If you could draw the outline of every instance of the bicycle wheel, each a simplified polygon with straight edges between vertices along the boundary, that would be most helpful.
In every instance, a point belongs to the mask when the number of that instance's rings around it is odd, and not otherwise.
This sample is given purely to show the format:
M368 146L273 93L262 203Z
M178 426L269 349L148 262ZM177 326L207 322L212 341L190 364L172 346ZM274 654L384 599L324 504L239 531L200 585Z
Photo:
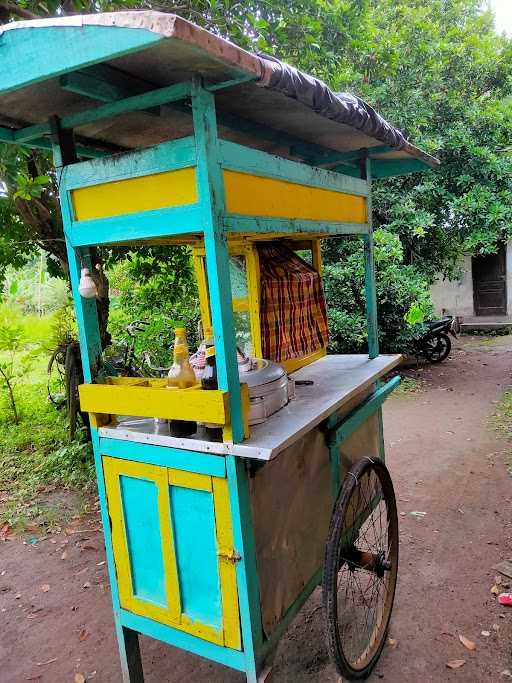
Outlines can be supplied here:
M380 459L363 458L354 465L345 480L332 515L325 555L323 583L323 602L326 615L327 641L330 656L340 676L348 680L361 680L367 678L376 664L386 640L396 586L398 563L398 521L394 491L389 472Z
M79 403L78 388L80 380L75 348L75 343L70 343L66 349L65 364L66 402L67 412L69 424L69 436L72 441L76 433L78 409Z
M427 360L432 363L439 363L445 360L451 351L451 339L444 333L440 333L426 342L423 352Z

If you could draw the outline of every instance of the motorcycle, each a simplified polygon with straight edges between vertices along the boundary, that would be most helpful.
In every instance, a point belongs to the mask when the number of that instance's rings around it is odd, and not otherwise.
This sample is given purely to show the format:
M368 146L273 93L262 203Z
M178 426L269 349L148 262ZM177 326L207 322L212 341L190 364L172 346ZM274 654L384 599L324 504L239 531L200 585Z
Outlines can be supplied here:
M448 356L451 350L451 341L449 335L457 339L456 318L452 316L446 316L439 320L425 322L427 330L415 343L415 351L417 356L422 355L425 359L431 363L439 363L445 360Z

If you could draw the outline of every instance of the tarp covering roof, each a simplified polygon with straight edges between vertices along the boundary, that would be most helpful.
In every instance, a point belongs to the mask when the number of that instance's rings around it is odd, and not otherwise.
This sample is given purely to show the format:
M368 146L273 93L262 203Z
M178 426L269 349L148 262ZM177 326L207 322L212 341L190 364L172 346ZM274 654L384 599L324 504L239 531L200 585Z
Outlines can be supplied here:
M44 122L54 115L63 117L116 99L116 94L136 94L201 76L212 84L246 76L249 80L216 92L220 134L227 139L292 158L302 155L298 143L303 142L315 149L338 152L348 152L368 148L372 157L386 161L414 160L420 167L437 166L437 160L417 148L362 99L346 93L335 93L319 80L275 59L253 54L175 15L150 11L130 11L15 22L0 27L0 126L13 130ZM190 111L186 106L164 105L157 111L132 112L81 126L75 131L82 139L125 149L141 147L190 134L192 130Z

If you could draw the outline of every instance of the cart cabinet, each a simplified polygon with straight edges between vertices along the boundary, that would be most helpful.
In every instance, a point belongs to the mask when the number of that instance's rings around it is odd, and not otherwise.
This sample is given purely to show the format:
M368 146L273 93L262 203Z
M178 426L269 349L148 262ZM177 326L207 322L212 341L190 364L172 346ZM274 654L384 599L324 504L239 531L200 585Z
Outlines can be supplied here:
M437 160L415 147L361 99L331 92L325 84L282 63L252 54L174 15L142 11L16 22L0 27L0 142L53 151L85 379L80 389L81 409L89 414L122 675L124 683L144 681L138 637L141 633L245 673L249 683L268 681L278 641L313 590L322 585L328 651L339 674L347 680L364 678L372 671L385 641L394 598L398 560L398 521L392 483L384 463L382 403L401 380L385 378L401 361L400 355L379 355L371 210L371 180L435 168ZM168 391L166 377L117 377L105 362L95 300L80 294L81 269L92 270L92 247L191 245L203 327L213 327L219 389L205 392L200 385ZM321 240L351 236L363 240L369 353L354 355L329 355L321 274ZM291 287L278 278L269 286L266 256L273 251L291 255L280 275L293 271L302 288L290 314ZM256 383L237 364L237 345L260 359L265 349L278 349L280 356L260 360L254 368L270 368L268 382ZM168 420L208 423L222 429L222 442L207 441L199 431L184 439L170 435ZM274 292L287 316L268 318L268 292ZM280 339L293 339L293 344L279 347Z

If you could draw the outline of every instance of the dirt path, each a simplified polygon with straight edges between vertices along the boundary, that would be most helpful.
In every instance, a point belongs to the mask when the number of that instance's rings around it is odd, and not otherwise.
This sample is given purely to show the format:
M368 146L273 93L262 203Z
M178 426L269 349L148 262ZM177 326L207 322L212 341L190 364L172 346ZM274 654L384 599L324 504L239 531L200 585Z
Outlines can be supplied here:
M420 392L390 399L385 406L385 425L388 459L399 501L401 536L401 558L398 593L390 634L398 645L386 648L371 682L383 679L394 683L459 681L492 683L509 679L501 672L512 667L512 609L498 606L490 592L496 572L491 568L499 561L512 555L512 481L503 463L507 444L484 426L503 390L512 383L512 339L506 338L490 341L470 338L459 344L449 361L439 368L427 368L422 374L427 388ZM53 683L72 683L76 672L97 683L119 683L120 678L101 537L96 517L77 521L74 527L34 544L15 539L0 544L0 683L16 683L29 680ZM330 683L337 680L326 654L322 633L322 615L318 590L291 626L278 651L274 677L275 683ZM147 682L242 683L241 675L147 639L141 641ZM472 653L459 644L459 633L476 642L477 649ZM463 658L466 664L455 672L446 668L446 661ZM413 511L426 512L424 517L410 516ZM483 637L480 631L490 631L490 637Z

